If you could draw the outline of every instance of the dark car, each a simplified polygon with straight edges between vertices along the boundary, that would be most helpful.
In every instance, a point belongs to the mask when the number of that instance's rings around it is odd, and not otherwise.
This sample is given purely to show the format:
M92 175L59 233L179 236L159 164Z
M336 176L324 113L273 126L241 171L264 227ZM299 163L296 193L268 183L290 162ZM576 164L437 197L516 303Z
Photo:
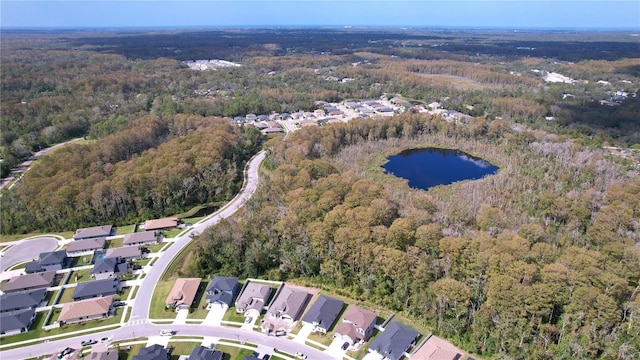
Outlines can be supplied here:
M270 359L270 355L269 354L265 354L262 358L262 360L268 360Z
M58 358L62 358L74 352L74 349L69 347L66 347L58 356Z
M114 307L119 307L126 306L126 302L120 301L115 301L113 304Z
M81 342L81 345L84 346L89 346L97 343L97 341L93 339L89 339L91 340L86 340Z
M348 346L349 348L349 344L350 343L346 342L342 345L341 349L343 350L347 350Z

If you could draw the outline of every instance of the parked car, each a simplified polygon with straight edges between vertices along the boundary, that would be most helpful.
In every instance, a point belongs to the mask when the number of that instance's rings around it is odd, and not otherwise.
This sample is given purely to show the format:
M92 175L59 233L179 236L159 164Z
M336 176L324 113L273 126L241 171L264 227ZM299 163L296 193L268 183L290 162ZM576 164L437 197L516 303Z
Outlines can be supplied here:
M126 302L120 301L115 301L113 304L114 307L119 307L126 306Z
M276 330L275 332L275 336L284 336L288 333L284 330Z
M252 317L246 317L244 322L245 324L249 324L252 323L253 319Z
M140 265L133 265L132 270L138 270L142 269L142 266Z
M349 342L345 342L342 346L341 349L343 350L347 350L349 346Z
M270 359L270 355L269 354L265 354L262 358L262 360L268 360Z
M86 340L81 342L81 346L89 346L97 343L97 341L93 339L88 339L90 340Z
M74 352L75 350L72 348L68 347L63 350L63 351L59 353L58 358L60 359Z
M160 331L160 335L163 336L170 336L175 335L176 331L174 330L168 329L164 329Z
M100 339L101 344L102 343L109 342L111 339L111 337L104 337Z
M297 358L302 359L307 359L307 357L304 353L298 352L296 352L295 355Z

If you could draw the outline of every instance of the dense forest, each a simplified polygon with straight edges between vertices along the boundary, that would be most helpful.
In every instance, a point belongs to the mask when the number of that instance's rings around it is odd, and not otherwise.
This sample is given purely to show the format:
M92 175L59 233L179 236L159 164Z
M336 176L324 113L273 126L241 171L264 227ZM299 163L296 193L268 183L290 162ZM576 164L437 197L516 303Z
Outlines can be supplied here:
M197 259L192 265L192 273L202 275L217 273L244 277L265 276L271 279L290 279L336 290L350 297L382 305L421 322L470 351L483 355L523 359L588 358L631 358L640 351L640 284L640 258L638 228L640 217L640 174L630 165L604 153L543 132L514 132L501 120L487 121L484 127L453 126L439 119L417 115L405 115L386 120L349 122L317 130L302 129L284 142L279 140L267 142L268 156L263 184L250 204L236 220L220 224L198 237ZM436 188L427 192L408 188L405 182L383 173L379 166L385 156L406 148L437 146L460 149L489 160L501 167L497 176Z
M417 105L439 100L446 108L492 119L501 118L583 139L588 143L628 146L640 143L640 98L634 96L640 84L640 53L637 40L625 33L469 31L340 29L231 29L206 31L94 32L3 31L0 52L1 121L0 126L1 154L0 177L6 177L14 167L40 149L72 138L84 136L98 139L123 129L136 118L149 114L168 117L177 114L235 117L250 113L289 112L312 109L315 100L335 101L378 97L383 94L400 94ZM213 71L192 71L182 61L197 59L223 59L237 62L243 66ZM558 72L576 81L572 83L550 83L542 80L541 73ZM627 95L606 106L600 103L622 90ZM326 80L329 76L356 80L348 83Z
M0 199L0 231L4 234L68 230L106 223L120 225L179 213L201 204L213 204L230 199L239 189L245 162L262 147L268 151L259 190L237 217L201 234L184 270L192 275L220 274L285 279L332 289L356 299L374 302L419 322L465 349L483 357L535 359L575 358L634 359L640 352L640 237L640 175L635 160L618 155L640 145L640 52L637 39L626 33L470 31L404 29L230 29L226 30L124 31L2 31L0 46L0 124L1 178L42 148L74 138L85 138L43 157L10 189L3 189ZM237 126L233 116L314 110L317 100L373 99L396 96L422 108L433 103L474 117L459 123L412 108L392 118L359 120L299 130L287 137L266 138L254 127ZM459 149L500 166L498 175L422 191L408 188L406 182L383 173L381 166L387 157L405 149L431 146ZM184 60L219 59L236 62L240 66L204 71L190 70ZM604 146L622 147L615 155Z
M98 224L124 225L183 212L198 204L214 204L231 199L242 186L244 166L248 159L257 152L263 135L255 128L240 128L218 118L179 115L166 119L151 114L134 120L127 129L94 142L66 146L47 156L23 176L22 185L0 197L2 233L23 233L35 231L60 231Z

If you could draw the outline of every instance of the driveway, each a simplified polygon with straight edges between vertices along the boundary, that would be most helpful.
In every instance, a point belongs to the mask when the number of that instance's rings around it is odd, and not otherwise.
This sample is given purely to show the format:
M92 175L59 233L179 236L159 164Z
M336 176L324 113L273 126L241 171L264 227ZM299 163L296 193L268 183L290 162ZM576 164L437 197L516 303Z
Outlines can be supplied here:
M332 357L342 359L346 352L346 350L342 350L342 348L341 348L345 341L340 337L336 337L325 351L328 354Z
M309 335L312 333L314 326L311 324L305 324L296 335L294 339L294 341L304 344Z
M374 352L368 352L363 358L363 360L383 360L383 357L380 355Z
M203 320L203 324L208 325L220 326L221 324L222 319L228 308L224 307L216 306L211 306L211 307L204 321Z
M1 263L2 271L16 264L24 262L38 258L40 253L52 251L56 249L58 245L58 241L53 237L44 236L21 241L12 246L3 253Z
M186 324L186 320L187 318L189 313L189 309L181 309L177 311L176 319L174 320L173 324Z

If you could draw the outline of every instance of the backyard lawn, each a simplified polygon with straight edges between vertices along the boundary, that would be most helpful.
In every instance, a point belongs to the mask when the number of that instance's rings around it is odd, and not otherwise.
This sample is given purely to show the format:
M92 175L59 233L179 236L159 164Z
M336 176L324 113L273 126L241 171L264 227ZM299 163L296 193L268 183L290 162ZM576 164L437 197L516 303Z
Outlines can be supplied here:
M209 280L203 280L200 285L197 293L195 299L197 303L196 307L192 308L188 316L189 319L205 319L209 311L206 308L207 305L206 300L206 289L209 283Z
M160 280L156 285L155 291L153 296L151 300L150 309L150 315L149 315L151 319L168 319L176 317L176 312L172 309L167 309L165 301L174 284L175 280Z

